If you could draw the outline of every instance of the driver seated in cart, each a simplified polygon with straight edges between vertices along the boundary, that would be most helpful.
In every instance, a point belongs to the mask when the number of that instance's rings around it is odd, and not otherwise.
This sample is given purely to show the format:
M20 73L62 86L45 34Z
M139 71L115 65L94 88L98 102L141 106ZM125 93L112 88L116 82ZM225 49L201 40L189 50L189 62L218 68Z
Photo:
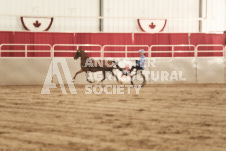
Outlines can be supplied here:
M136 66L132 66L132 67L129 72L123 72L125 71L121 72L124 73L122 74L128 76L128 75L132 76L130 75L131 73L134 69L139 70L144 70L145 69L145 65L144 65L146 60L145 57L145 51L142 49L141 48L138 52L140 55L140 59L138 60L136 60Z

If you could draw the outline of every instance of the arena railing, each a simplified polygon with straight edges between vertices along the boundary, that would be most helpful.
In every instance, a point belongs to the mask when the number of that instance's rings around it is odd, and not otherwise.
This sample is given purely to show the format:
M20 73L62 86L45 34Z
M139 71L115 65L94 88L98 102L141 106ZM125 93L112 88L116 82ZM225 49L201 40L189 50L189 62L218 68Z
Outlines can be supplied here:
M196 48L195 45L151 45L149 49L149 55L147 56L152 57L152 54L157 53L161 53L165 54L167 53L172 55L173 58L175 55L175 53L193 53L195 57L196 52L195 54L196 49L194 48ZM161 47L164 48L162 47L167 47L169 48L170 46L171 50L152 50L155 48L160 49ZM187 50L175 50L175 47L190 48Z
M201 44L196 46L194 45L150 45L152 46L144 45L105 45L103 46L95 44L55 44L52 46L49 44L1 44L0 47L0 57L2 57L2 53L6 52L17 53L24 53L25 58L29 57L28 53L34 52L39 52L50 53L50 55L46 57L56 57L54 53L74 53L80 47L96 47L99 49L92 50L86 49L85 51L89 53L100 53L100 57L105 57L105 54L110 53L124 53L127 58L129 53L136 53L140 49L144 49L146 54L147 53L148 53L148 57L153 57L153 54L158 53L167 53L171 54L171 57L175 57L175 54L180 53L191 53L196 57L200 57L199 54L204 53L222 53L222 55L220 56L226 57L226 52L225 54L226 46L218 44L208 45L203 45ZM47 47L48 47L48 50L43 50L45 49L39 50L29 50L28 46ZM11 47L11 46L15 47L18 46L22 46L25 48L23 49L15 49L17 50L4 49L4 47ZM75 47L75 49L73 50L60 49L56 49L56 47ZM170 50L161 50L161 47L167 47L172 49ZM117 48L123 48L123 51L121 50L114 50ZM112 51L106 50L110 48L110 49L115 49ZM134 49L133 51L127 50L131 48L132 48ZM209 57L215 57L212 55L206 56ZM182 50L178 49L178 48L182 47ZM188 47L188 50L184 49ZM153 49L157 48L157 50ZM174 49L177 48L176 50Z
M96 53L100 53L100 57L103 57L102 46L97 44L54 44L53 47L53 52L52 57L55 57L55 53L74 53L81 47L97 47L100 49L96 50L87 50L86 48L85 52ZM60 49L56 49L56 47L70 47L74 50L69 49L71 50Z
M222 53L222 57L225 57L225 50L226 50L224 45L217 44L209 45L205 44L201 44L196 46L196 50L195 53L196 51L196 56L199 57L199 53ZM206 55L208 56L204 56L207 57L216 57L211 55L210 56ZM203 48L201 51L200 48L204 47L204 51ZM216 49L213 49L214 48ZM220 48L222 49L219 49Z
M180 53L193 53L194 57L200 57L202 56L198 54L205 53L222 53L223 58L225 55L226 46L218 44L212 44L208 45L200 44L196 46L194 45L151 45L149 49L149 57L152 57L152 54L157 53L166 53L171 54L171 57L175 57L175 54ZM176 47L180 47L189 48L188 50L175 50ZM164 47L167 47L172 49L170 50L162 50L160 49ZM213 55L209 55L209 57L216 57ZM154 50L154 48L156 48L159 50ZM205 56L208 57L208 55ZM200 49L203 48L205 49Z
M148 54L149 46L147 45L104 45L102 49L103 53L103 57L105 57L105 54L108 53L123 53L125 54L125 58L129 57L128 56L128 53L138 53L139 48L140 49L144 49L146 54L147 52ZM108 48L113 49L120 48L124 48L124 51L115 50L113 51L106 50L107 48L110 49ZM129 50L128 49L130 48L138 48L134 50L133 51Z
M28 57L28 53L34 52L32 53L39 52L50 53L49 57L53 56L52 55L52 46L49 44L1 44L0 47L0 57L2 57L2 53L4 52L15 53L24 53L24 57L26 58ZM46 47L49 47L49 50L29 50L28 47L30 46ZM5 50L2 48L7 46L8 47L12 47L13 45L13 47L17 46L21 47L19 46L24 46L24 48L22 51L21 49L11 50L7 49L9 50Z

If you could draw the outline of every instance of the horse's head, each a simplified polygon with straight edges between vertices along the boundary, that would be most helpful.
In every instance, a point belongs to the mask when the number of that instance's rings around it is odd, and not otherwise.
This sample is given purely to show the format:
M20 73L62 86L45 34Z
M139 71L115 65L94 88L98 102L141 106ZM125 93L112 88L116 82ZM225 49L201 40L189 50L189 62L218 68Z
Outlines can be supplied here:
M74 57L75 60L76 58L76 60L80 57L81 57L82 50L79 48L76 53Z

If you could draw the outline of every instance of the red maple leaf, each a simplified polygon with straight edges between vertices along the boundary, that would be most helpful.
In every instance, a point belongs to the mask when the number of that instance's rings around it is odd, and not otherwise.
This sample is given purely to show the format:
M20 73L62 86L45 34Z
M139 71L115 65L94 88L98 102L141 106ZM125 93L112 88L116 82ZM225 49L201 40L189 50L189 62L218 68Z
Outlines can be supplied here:
M156 25L155 26L153 22L148 26L152 29L153 29L157 26Z
M40 28L38 27L42 24L38 22L38 21L37 19L35 23L32 24L37 28Z

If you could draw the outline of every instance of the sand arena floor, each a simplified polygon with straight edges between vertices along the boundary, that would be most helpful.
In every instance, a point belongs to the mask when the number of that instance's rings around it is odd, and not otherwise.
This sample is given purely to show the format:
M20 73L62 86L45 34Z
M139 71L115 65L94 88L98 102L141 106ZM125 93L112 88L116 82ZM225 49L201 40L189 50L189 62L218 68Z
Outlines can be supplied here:
M91 150L96 151L148 151L152 150L161 151L184 151L188 150L197 151L225 151L226 147L226 85L219 85L215 84L207 85L200 84L198 85L148 85L141 89L139 95L135 95L135 90L131 89L131 94L117 95L109 95L105 94L95 95L85 95L84 85L76 86L78 95L71 95L67 89L68 94L64 95L59 87L56 89L51 89L52 95L40 95L42 86L0 86L0 151L87 151Z

